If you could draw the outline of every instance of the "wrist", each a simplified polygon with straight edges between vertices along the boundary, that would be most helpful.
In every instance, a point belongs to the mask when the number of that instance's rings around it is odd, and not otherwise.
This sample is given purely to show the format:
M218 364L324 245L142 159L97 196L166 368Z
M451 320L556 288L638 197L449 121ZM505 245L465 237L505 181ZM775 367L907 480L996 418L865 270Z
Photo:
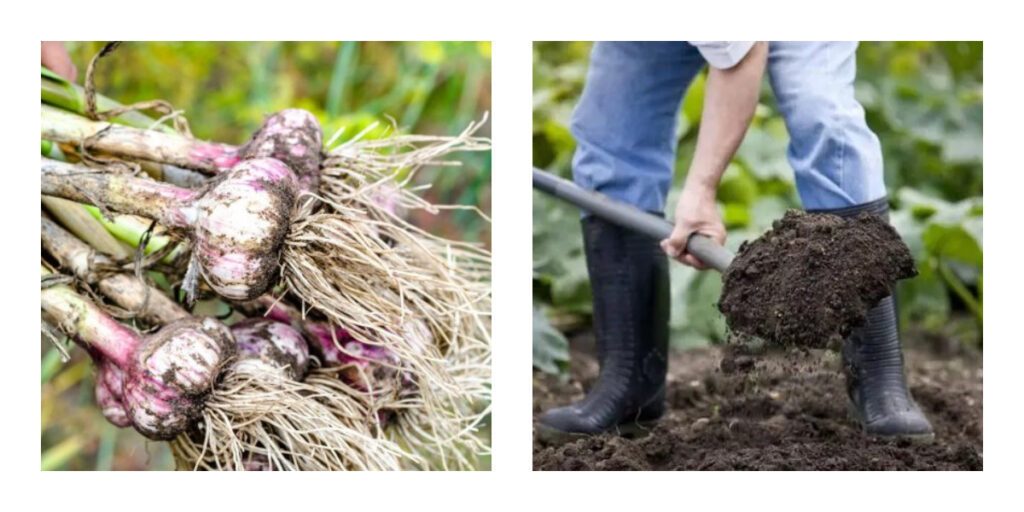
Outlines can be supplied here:
M714 165L707 165L699 159L695 157L688 172L684 183L685 187L693 192L705 197L715 198L717 194L717 190L721 176L724 171L724 166L720 169Z
M695 179L688 177L684 184L684 189L683 193L688 197L703 200L708 200L715 201L717 194L717 182L705 179Z

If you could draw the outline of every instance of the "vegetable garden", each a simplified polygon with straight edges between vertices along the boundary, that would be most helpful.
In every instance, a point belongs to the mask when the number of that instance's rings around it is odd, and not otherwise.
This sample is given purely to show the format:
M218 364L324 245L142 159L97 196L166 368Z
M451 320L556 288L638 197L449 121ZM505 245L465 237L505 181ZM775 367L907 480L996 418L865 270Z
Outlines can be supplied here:
M983 349L982 150L982 43L885 42L860 44L856 94L865 107L869 124L882 141L893 226L909 248L919 274L896 285L900 317L913 393L937 426L937 443L929 448L867 444L846 412L838 356L834 352L793 348L733 346L718 306L723 284L720 275L671 264L671 342L675 350L669 372L669 414L649 437L638 441L605 436L563 445L534 444L535 469L875 469L946 468L977 469L981 467L981 354ZM536 192L534 196L534 411L576 400L596 376L590 329L590 294L576 209ZM718 200L732 250L767 231L787 210L800 207L786 155L787 133L766 82L753 122L719 189ZM574 142L567 128L572 109L583 87L590 43L573 42L534 44L534 165L568 177ZM704 75L691 85L679 113L677 169L681 170L669 195L668 207L673 209L695 144L703 101Z

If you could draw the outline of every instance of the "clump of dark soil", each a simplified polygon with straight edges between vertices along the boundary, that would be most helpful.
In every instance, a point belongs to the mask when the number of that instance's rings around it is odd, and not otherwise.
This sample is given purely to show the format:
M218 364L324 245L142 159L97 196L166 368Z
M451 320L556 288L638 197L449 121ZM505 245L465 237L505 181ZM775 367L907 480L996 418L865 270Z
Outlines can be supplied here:
M741 246L735 259L723 277L723 290L719 307L733 333L758 338L779 345L817 348L838 346L855 328L863 323L869 309L890 293L895 280L916 276L917 272L909 250L896 231L884 220L866 213L849 219L827 214L815 214L791 210L762 236Z
M534 470L982 470L982 373L980 356L940 357L923 347L907 349L908 378L914 397L935 427L935 441L929 444L900 441L870 440L847 410L847 400L837 352L791 348L750 355L733 349L706 348L672 354L667 394L669 411L646 437L628 439L605 434L561 444L546 444L534 437ZM549 374L534 374L534 419L547 408L579 399L597 377L597 364L592 356L573 352L571 379L564 383ZM584 335L583 344L593 341L591 335Z

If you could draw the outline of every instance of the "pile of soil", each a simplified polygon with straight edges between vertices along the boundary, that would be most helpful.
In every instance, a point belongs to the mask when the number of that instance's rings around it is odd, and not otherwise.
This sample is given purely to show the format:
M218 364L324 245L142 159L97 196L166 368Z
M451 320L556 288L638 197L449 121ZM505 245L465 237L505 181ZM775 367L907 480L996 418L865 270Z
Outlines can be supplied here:
M790 348L756 354L744 353L735 348L708 348L673 353L669 368L667 415L644 437L628 439L605 434L560 444L546 444L534 436L534 470L982 470L982 372L980 355L939 355L919 345L906 351L911 392L935 428L935 441L927 444L904 441L871 440L864 435L848 409L839 355L833 351ZM536 372L534 380L534 422L545 409L580 399L597 377L597 364L587 345L594 343L591 334L573 337L574 349L570 381L563 383L553 376Z
M849 219L827 214L813 214L791 209L762 236L741 246L735 259L723 277L723 290L719 306L734 334L757 337L774 344L818 348L839 346L852 330L863 323L869 309L889 294L896 280L915 276L917 272L909 250L896 231L884 220L867 213Z

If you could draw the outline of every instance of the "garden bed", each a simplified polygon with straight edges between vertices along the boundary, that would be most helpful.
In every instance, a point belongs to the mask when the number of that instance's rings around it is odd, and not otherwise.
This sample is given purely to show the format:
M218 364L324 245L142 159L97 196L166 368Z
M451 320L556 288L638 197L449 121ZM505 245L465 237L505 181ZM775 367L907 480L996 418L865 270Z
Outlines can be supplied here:
M911 392L936 429L936 440L927 444L867 439L849 412L839 354L830 351L793 349L756 354L714 347L672 353L669 369L668 413L648 435L631 440L606 434L551 446L534 438L534 470L981 470L983 466L982 356L961 350L937 350L937 344L915 339L906 353ZM571 376L564 384L557 377L536 372L534 379L534 421L544 409L581 398L597 376L598 366L592 354L593 334L574 335Z

